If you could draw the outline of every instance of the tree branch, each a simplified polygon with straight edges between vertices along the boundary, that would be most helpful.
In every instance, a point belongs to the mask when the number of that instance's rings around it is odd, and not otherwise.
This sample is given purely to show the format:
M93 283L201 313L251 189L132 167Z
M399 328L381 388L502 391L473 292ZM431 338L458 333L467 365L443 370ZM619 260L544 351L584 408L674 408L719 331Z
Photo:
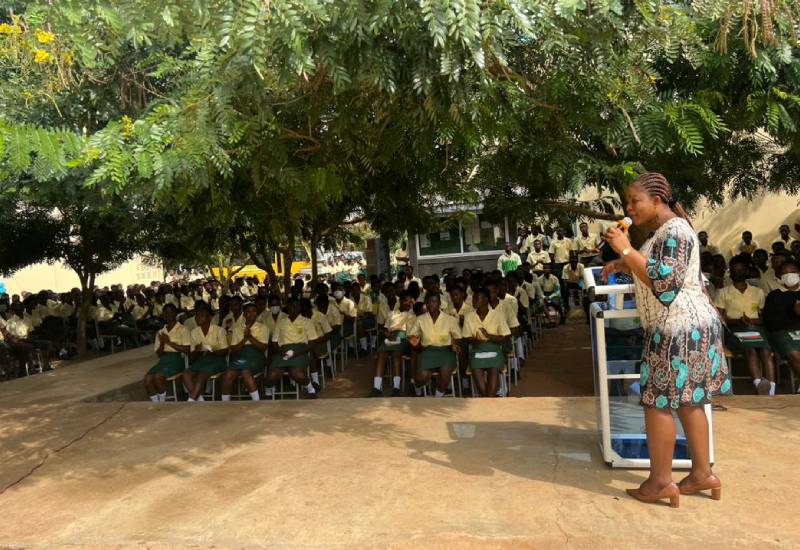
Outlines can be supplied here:
M604 220L615 221L622 219L623 216L616 214L611 214L599 211L573 203L562 201L546 201L548 200L539 202L540 205L551 208L558 209L585 217Z

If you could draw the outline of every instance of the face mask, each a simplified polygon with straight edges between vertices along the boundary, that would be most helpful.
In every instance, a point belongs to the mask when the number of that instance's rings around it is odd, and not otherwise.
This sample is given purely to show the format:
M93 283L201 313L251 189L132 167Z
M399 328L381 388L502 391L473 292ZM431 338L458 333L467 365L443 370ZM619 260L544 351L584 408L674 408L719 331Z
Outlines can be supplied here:
M335 299L339 300L343 298L345 292L338 290L333 293Z
M782 274L781 279L782 283L787 287L793 287L800 284L800 273L787 273L783 275Z
M272 315L278 315L279 314L281 310L280 306L272 306L269 308Z

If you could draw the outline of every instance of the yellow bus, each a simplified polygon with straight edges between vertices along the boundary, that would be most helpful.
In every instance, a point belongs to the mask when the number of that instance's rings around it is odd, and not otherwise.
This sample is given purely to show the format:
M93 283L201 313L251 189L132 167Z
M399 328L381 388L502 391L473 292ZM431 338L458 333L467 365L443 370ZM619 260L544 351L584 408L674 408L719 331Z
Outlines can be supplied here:
M307 251L303 248L299 248L295 250L295 257L292 263L291 270L292 276L299 274L311 274L311 261ZM234 280L246 277L256 277L262 283L269 276L267 272L252 264L247 264L237 271L233 277ZM281 252L276 255L272 265L274 272L279 278L284 275L285 267L285 256ZM220 278L219 268L214 267L212 271L215 277ZM240 267L234 265L231 269L235 271ZM226 276L228 273L228 268L223 268Z

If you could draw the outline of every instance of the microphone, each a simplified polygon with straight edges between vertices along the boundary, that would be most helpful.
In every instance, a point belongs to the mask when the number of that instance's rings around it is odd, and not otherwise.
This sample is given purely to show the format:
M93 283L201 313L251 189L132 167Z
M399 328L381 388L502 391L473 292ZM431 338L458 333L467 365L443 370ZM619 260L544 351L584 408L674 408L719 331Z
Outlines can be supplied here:
M629 229L633 224L632 219L626 216L622 219L617 221L616 227L625 233L627 233ZM609 244L604 240L601 244L599 248L602 249Z

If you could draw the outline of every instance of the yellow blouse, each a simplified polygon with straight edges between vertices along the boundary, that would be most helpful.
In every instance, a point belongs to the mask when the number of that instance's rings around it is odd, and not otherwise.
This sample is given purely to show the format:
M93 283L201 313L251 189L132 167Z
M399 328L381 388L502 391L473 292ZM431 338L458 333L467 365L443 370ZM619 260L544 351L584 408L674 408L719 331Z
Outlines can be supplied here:
M340 302L336 302L336 300L332 300L331 305L334 307L338 308L339 312L344 316L353 317L357 317L357 311L355 303L350 299L345 297Z
M412 310L404 311L397 309L391 312L385 325L386 329L392 332L403 331L408 333L416 322L416 316Z
M312 316L311 319L314 324L315 329L317 333L318 338L331 333L333 329L328 320L327 316L318 311L315 308L312 312Z
M462 331L465 338L475 338L481 340L486 340L480 331L483 327L490 335L505 336L509 336L511 332L504 316L498 309L491 309L491 306L485 318L481 320L477 312L473 311L469 312L465 317L464 324Z
M207 333L204 334L200 326L195 327L191 332L191 345L193 350L199 345L205 349L207 345L213 351L218 351L228 348L227 334L224 328L211 324Z
M372 313L372 300L368 295L362 294L356 307L356 309L358 316L371 315Z
M318 338L314 323L311 319L300 315L292 322L288 316L279 318L272 336L272 341L277 342L279 346L298 344L305 344Z
M453 339L457 340L461 338L461 329L456 318L441 312L435 322L429 313L425 313L417 318L416 322L408 332L408 336L422 336L422 346L447 346L451 345Z
M388 301L384 295L380 295L378 302L378 311L376 319L378 324L385 325L393 312L399 311L400 300L398 297L393 308L390 309Z
M268 344L270 340L269 341L270 329L264 324L257 321L251 325L250 330L251 334L255 339L264 344ZM232 327L230 342L233 345L238 345L244 338L246 323L241 325L237 324ZM248 340L245 341L245 345L254 345Z
M190 345L191 341L190 332L181 323L176 322L172 329L173 330L168 330L166 324L162 329L158 331L157 336L154 343L154 351L158 351L160 347L160 341L158 337L158 334L165 334L169 336L171 343L182 346ZM170 343L164 346L163 352L179 352Z

